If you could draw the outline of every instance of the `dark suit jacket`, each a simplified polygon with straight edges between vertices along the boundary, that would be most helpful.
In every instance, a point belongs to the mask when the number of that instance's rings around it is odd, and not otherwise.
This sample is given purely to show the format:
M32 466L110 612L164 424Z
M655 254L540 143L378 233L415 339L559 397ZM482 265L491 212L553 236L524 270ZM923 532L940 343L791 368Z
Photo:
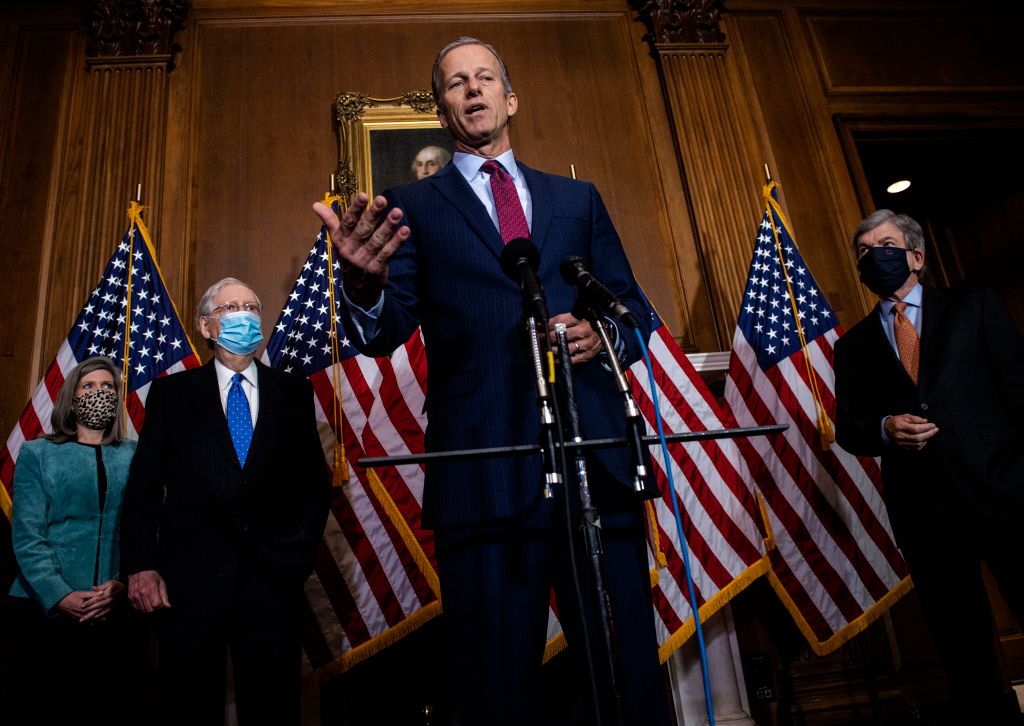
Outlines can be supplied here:
M913 501L906 501L904 482L914 481L920 471L946 471L966 499L985 514L1021 516L1024 486L1024 343L992 291L972 288L941 290L925 287L923 299L919 385L915 386L885 336L877 307L838 341L835 350L837 409L837 440L845 449L857 455L881 456L886 501L895 520L912 517ZM920 453L882 443L880 423L884 415L912 413L934 422L940 430ZM923 457L936 457L923 468Z
M522 320L522 297L517 285L503 273L499 262L504 243L487 212L457 168L451 165L424 180L385 192L391 204L403 210L412 235L392 259L378 334L362 351L375 356L388 355L421 324L426 345L428 369L426 448L432 451L538 443L539 420ZM576 254L592 261L592 271L640 318L646 341L651 320L611 221L594 185L538 172L518 163L531 192L533 209L532 238L540 254L539 276L552 315L573 310L578 292L561 279L558 268L564 257ZM523 512L542 490L540 457L503 458L429 464L426 470L423 521L427 527L453 526L513 516ZM586 438L624 436L623 407L610 375L596 359L573 367L582 424ZM624 487L631 486L626 451L606 450L591 458L592 466L605 470ZM619 329L631 362L640 357L639 345L631 331Z
M259 396L258 416L246 464L241 467L231 441L220 399L214 362L201 367L155 380L149 393L145 420L126 489L121 541L122 573L126 575L154 568L166 580L170 603L177 614L214 614L225 608L235 593L241 562L248 557L272 583L299 590L311 571L318 544L322 538L328 506L329 478L316 428L311 384L305 379L270 369L257 361Z

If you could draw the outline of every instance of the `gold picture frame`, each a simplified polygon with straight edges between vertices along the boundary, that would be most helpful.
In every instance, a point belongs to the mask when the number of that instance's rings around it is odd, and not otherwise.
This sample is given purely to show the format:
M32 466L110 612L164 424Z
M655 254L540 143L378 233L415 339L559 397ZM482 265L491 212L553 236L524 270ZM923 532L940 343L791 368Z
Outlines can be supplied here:
M428 146L439 146L450 153L450 140L446 131L441 128L431 92L417 89L392 98L373 98L357 92L337 93L334 106L338 129L339 159L335 175L335 191L348 203L358 190L373 196L386 188L415 180L413 165L417 152Z

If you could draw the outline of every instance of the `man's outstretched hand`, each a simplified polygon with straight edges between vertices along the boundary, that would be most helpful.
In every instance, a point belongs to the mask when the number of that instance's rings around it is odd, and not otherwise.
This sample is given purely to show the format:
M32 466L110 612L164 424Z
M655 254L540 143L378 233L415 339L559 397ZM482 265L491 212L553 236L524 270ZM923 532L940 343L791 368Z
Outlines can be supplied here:
M338 255L345 293L352 302L367 310L376 304L387 280L388 261L410 234L409 227L402 225L403 213L396 208L387 213L387 200L381 195L370 201L367 194L360 192L340 217L328 206L319 202L312 206L325 225L332 244Z

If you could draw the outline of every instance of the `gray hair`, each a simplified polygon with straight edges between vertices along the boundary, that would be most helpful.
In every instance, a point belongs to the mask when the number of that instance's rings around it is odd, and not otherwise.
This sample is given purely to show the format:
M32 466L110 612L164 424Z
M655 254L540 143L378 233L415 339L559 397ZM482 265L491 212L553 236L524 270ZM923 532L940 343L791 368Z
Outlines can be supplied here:
M438 112L444 112L443 96L444 92L443 86L444 80L441 74L440 66L445 56L456 48L468 45L479 45L490 51L499 62L501 79L506 95L512 93L512 87L506 65L503 59L496 49L491 45L475 38L464 36L455 39L446 44L437 54L432 71L432 92Z
M923 231L919 223L909 216L902 214L897 214L888 209L879 209L866 217L859 224L853 234L852 241L853 250L856 256L859 237L888 222L893 223L904 235L908 250L920 250L924 255L925 251L925 240Z
M442 147L433 145L429 145L422 148L417 152L416 157L421 153L425 151L430 151L436 159L440 167L444 167L451 159L451 153ZM411 166L412 171L415 172L416 166L416 160L415 156Z
M251 290L257 302L262 306L258 296L250 285L234 277L226 277L212 284L202 296L197 306L196 312L195 323L196 329L201 331L200 323L201 319L210 315L216 306L213 305L213 299L222 289L228 285L235 284L243 286Z
M51 415L51 424L52 432L43 437L55 443L64 443L77 440L77 417L74 410L73 400L81 379L86 375L97 370L105 370L111 373L118 404L118 412L113 422L103 433L101 444L108 444L119 442L124 438L121 411L122 406L120 372L108 356L95 356L84 360L72 369L65 379L57 395Z

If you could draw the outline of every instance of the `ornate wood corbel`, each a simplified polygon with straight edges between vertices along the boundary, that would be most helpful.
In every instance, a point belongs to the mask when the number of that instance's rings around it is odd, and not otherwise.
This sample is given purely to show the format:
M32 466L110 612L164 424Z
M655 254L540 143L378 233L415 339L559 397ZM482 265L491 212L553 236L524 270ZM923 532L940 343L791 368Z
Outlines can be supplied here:
M723 0L630 0L630 4L638 13L638 19L646 25L648 32L643 38L654 45L670 43L705 44L721 44L726 39L719 26L721 14L725 9Z
M189 11L189 0L88 0L86 7L86 26L89 38L86 54L86 64L88 68L116 66L162 66L168 71L173 68L173 54L179 48L174 42L174 34L183 27Z

